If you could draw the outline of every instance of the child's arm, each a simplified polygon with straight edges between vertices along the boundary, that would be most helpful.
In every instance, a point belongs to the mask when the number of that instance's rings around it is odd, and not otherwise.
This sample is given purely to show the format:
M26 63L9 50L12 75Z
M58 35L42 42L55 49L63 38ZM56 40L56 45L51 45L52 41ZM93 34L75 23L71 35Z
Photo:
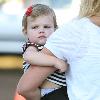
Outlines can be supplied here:
M34 50L32 50L32 47L28 47L28 48L24 54L24 56L23 56L26 62L30 63L31 65L44 66L52 66L58 69L62 72L66 71L67 67L67 65L64 61L53 56L47 55L41 52L34 52Z
M33 94L37 89L49 75L53 73L56 69L57 68L51 67L44 67L34 66L30 66L27 70L22 76L18 83L17 88L17 92L20 94L25 95L23 94L28 95L32 96L31 95L33 96ZM43 52L47 52L45 53L52 55L50 52L46 51ZM32 49L31 47L30 50Z

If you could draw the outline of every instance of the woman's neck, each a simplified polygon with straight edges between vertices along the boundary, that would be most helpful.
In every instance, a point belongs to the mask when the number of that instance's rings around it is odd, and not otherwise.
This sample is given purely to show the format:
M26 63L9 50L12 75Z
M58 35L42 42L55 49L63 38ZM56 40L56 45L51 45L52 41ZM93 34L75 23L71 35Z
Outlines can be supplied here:
M94 16L90 17L90 20L96 25L100 27L100 16Z

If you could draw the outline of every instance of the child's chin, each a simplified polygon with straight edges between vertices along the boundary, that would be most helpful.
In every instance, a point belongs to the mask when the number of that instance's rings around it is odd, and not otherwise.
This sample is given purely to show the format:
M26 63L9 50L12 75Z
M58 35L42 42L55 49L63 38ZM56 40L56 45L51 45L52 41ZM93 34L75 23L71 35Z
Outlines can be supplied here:
M46 41L40 41L39 44L41 45L45 45Z

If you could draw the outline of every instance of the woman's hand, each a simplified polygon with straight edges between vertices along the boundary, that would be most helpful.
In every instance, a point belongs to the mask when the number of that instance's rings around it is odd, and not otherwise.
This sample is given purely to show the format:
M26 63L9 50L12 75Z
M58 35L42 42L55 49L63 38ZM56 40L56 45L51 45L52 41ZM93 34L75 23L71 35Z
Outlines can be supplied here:
M26 60L29 56L30 55L33 54L30 52L38 52L36 47L32 46L29 46L26 50L23 55L24 60L26 61ZM29 53L30 53L31 54L29 54Z

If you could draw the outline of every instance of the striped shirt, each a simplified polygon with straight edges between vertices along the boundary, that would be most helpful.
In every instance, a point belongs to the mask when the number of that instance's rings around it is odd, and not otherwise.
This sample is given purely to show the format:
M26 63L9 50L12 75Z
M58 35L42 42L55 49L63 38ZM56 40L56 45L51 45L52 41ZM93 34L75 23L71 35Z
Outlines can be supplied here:
M61 73L57 71L54 72L54 73L47 77L47 81L48 80L58 85L65 86L66 86L66 82L65 73L63 73L65 72ZM23 53L24 53L26 49L30 46L35 46L38 50L38 51L42 50L43 46L35 45L29 42L27 42L27 43L23 45ZM23 64L24 73L30 66L30 64L28 64L28 63L24 61Z

